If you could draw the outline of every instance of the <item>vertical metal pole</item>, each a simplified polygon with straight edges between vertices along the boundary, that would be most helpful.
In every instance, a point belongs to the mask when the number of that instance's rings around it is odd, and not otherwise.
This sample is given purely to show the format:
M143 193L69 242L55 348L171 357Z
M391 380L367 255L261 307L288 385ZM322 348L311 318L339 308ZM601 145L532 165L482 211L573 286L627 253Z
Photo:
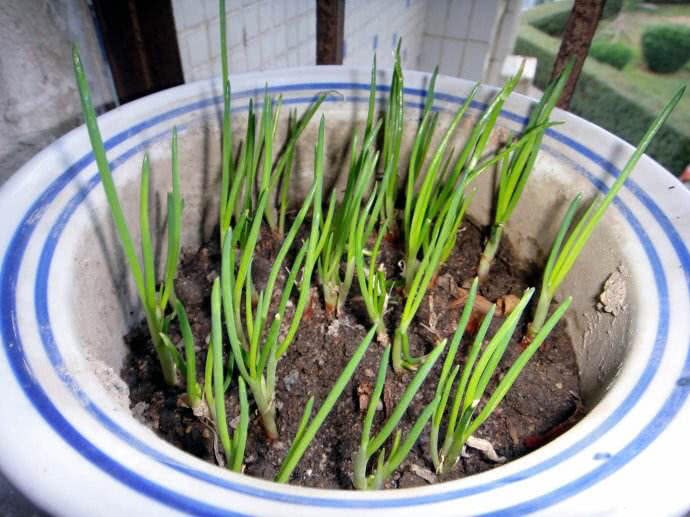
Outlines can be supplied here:
M553 67L552 78L558 75L570 58L575 57L575 65L558 103L559 108L568 109L572 96L600 19L602 15L605 0L575 0L573 8L567 21L560 48Z
M340 65L343 61L344 27L345 5L345 0L316 0L316 64L320 65L335 64Z

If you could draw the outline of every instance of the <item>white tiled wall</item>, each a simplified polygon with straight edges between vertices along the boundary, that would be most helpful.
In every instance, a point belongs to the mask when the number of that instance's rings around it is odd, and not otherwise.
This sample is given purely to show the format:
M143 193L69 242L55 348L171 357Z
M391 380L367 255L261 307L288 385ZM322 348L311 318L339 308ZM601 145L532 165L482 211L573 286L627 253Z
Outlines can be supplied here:
M422 70L431 71L438 63L440 72L444 74L493 83L497 82L501 64L512 49L514 43L521 0L432 0L425 3L427 12L420 57L418 67Z
M370 66L374 52L380 67L391 68L396 42L402 37L401 57L405 68L431 71L437 65L443 74L494 83L498 82L501 65L512 49L516 33L521 0L345 0L345 15L343 65ZM237 73L247 71L315 64L316 44L315 0L226 0L230 71ZM219 73L220 50L217 0L172 0L183 69L186 81L208 78Z
M377 65L383 68L390 68L393 63L394 52L398 39L402 38L401 57L403 68L418 69L426 13L429 2L421 0L345 0L345 35L343 65L370 66L375 52L377 57Z
M368 66L375 51L380 67L391 67L395 43L399 37L403 37L401 53L404 67L431 72L436 65L443 74L494 83L498 82L501 65L512 49L516 33L521 0L346 0L344 65Z
M248 71L315 64L316 48L315 0L226 0L226 8L228 28L228 44L230 73L238 73ZM218 0L173 0L173 8L180 52L185 81L204 79L220 73L220 46Z
M521 2L514 0L508 0L505 4L503 9L499 14L499 18L496 24L496 30L492 42L492 48L487 66L487 70L485 74L485 80L493 85L502 82L501 75L501 71L506 57L512 53L515 44L519 23L519 18L522 6Z

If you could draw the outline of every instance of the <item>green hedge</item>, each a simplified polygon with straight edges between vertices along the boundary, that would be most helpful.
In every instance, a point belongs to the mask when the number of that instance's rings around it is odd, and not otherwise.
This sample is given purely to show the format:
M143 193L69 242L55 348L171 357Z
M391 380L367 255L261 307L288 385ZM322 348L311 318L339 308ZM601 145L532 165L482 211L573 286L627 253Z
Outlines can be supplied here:
M571 11L559 11L539 19L531 23L531 25L541 31L553 36L559 36L563 34L570 12Z
M665 24L667 25L655 25L648 28L643 32L641 43L643 56L650 70L659 73L672 73L677 71L685 65L690 59L690 28L682 25Z
M623 80L617 71L601 64L587 60L579 79L571 104L572 112L612 132L634 145L638 143L648 126L654 120L655 112L640 103L644 100L633 98L618 87ZM675 174L679 174L690 161L690 132L668 122L657 134L647 153ZM538 63L535 81L536 85L543 89L548 81L560 41L549 36L528 25L522 25L520 30L515 49L516 54L537 57Z
M572 8L572 0L567 0L548 3L533 8L527 11L523 15L523 19L535 28L552 36L560 36L564 31L566 23Z
M604 6L602 16L604 18L608 18L616 16L621 10L623 8L624 0L606 0Z
M525 17L528 23L539 30L553 36L559 36L563 34L569 16L572 8L572 0L563 0L540 5L533 8L525 13ZM616 16L623 9L624 0L606 0L602 15L603 18L608 18Z
M612 42L601 40L594 40L591 46L589 54L598 61L612 66L618 69L624 68L633 56L633 52L631 48L624 44L617 42Z

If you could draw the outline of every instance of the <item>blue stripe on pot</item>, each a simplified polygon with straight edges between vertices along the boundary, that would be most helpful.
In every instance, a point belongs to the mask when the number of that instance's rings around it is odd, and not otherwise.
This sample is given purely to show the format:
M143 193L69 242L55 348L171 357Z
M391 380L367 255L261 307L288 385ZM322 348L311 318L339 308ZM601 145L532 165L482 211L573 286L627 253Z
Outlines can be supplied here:
M45 208L72 179L94 161L89 153L76 162L54 181L34 203L16 230L3 262L0 304L5 351L17 380L29 399L51 427L66 441L88 460L126 485L156 500L177 508L206 513L228 514L228 510L210 506L203 502L177 493L150 481L125 467L86 440L57 410L39 384L25 359L16 321L16 280L27 244ZM160 462L188 475L249 495L288 503L342 508L349 507L387 508L437 502L479 493L525 478L552 467L575 454L583 447L610 429L636 402L656 372L665 348L668 328L667 287L663 268L650 240L630 210L618 200L618 207L641 241L653 269L661 307L660 320L651 360L631 393L609 418L583 440L555 456L533 467L491 483L418 497L403 497L391 500L363 499L354 500L320 497L297 496L261 489L201 472L170 458L135 439L111 420L89 400L86 409L114 434ZM516 506L503 509L509 514L544 508L573 495L611 474L633 458L659 435L672 419L688 396L688 389L677 385L656 416L630 443L606 462L578 479L553 491ZM78 203L74 198L52 229L42 251L35 289L37 315L44 330L44 348L59 373L62 360L50 330L47 309L46 288L51 259L61 231ZM626 186L652 214L666 234L683 266L686 279L690 281L690 254L672 224L650 197L629 179ZM142 130L189 112L222 102L219 96L180 107L137 124L109 139L105 148L110 149ZM615 176L619 172L613 165L594 152L555 130L549 130L549 136L563 143ZM367 90L368 84L332 82L327 83L292 85L268 88L273 92L338 89ZM145 142L119 155L115 165L142 151ZM84 396L67 372L63 379L81 400ZM457 104L463 101L461 97L438 93L438 99ZM263 93L263 88L236 93L235 98L248 97ZM501 117L524 124L524 117L505 111ZM584 169L580 171L601 190L607 187ZM424 97L425 90L407 88L405 94ZM94 175L88 186L90 190L97 185L98 179ZM685 369L690 371L690 353L686 358ZM306 103L309 99L289 99L295 103ZM474 102L473 107L483 109L483 103ZM389 88L379 85L378 91L386 92Z

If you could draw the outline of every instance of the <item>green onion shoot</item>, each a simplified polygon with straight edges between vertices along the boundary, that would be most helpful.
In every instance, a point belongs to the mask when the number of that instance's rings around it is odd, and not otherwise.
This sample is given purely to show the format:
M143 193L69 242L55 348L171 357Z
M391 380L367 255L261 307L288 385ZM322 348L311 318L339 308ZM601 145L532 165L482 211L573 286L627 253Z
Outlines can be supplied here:
M375 386L367 406L360 439L360 446L353 461L353 484L358 490L381 489L386 481L405 459L421 434L436 408L438 396L422 411L412 428L403 440L398 424L445 347L445 341L437 344L423 365L416 373L388 418L375 435L371 434L375 415L383 390L389 362L390 347L385 348L380 363ZM376 455L376 462L371 473L367 476L367 467L370 459ZM391 447L387 455L384 445L392 433L395 433Z
M572 69L574 61L570 61L559 76L549 84L543 94L541 99L530 115L523 139L513 150L502 159L498 171L498 182L493 223L491 227L489 236L479 262L478 275L481 282L486 281L493 260L498 250L503 231L519 201L535 164L543 136L548 126L549 118L563 90Z
M580 194L574 198L564 216L551 248L543 274L542 284L533 320L528 329L528 339L532 338L540 331L547 317L551 302L561 284L567 276L578 257L607 210L655 136L684 94L686 87L682 85L657 116L650 126L614 183L603 197L596 197L580 217L576 216L581 198Z
M78 49L75 44L73 48L73 64L84 116L93 152L118 237L135 284L137 293L142 303L150 336L158 357L166 383L175 386L178 382L178 372L181 361L177 349L167 340L162 339L162 335L167 336L169 323L174 314L167 313L169 303L174 299L174 283L179 263L181 242L180 238L183 202L181 196L177 136L175 129L172 135L172 190L167 197L167 224L168 240L163 282L157 288L153 248L150 227L149 199L150 177L150 166L148 156L144 155L141 176L139 222L141 235L141 263L137 254L133 237L128 227L115 185L96 118L88 84Z
M527 289L517 305L484 347L484 341L495 312L495 304L485 316L475 336L455 390L451 407L447 412L451 392L460 369L459 365L453 366L457 352L474 304L478 283L475 279L453 338L438 381L436 395L440 400L432 419L430 439L430 454L437 472L444 473L451 469L458 460L467 440L490 416L502 400L523 369L571 304L570 297L561 304L535 338L519 356L500 380L496 388L483 405L480 405L489 382L496 374L497 368L509 344L521 317L534 293L534 288ZM439 436L441 427L445 427L445 438L439 451Z
M345 367L337 379L315 416L311 418L314 401L314 397L310 398L305 407L301 421L292 443L275 479L279 484L288 482L292 473L319 429L332 410L350 380L372 341L376 328L372 328L360 343Z

